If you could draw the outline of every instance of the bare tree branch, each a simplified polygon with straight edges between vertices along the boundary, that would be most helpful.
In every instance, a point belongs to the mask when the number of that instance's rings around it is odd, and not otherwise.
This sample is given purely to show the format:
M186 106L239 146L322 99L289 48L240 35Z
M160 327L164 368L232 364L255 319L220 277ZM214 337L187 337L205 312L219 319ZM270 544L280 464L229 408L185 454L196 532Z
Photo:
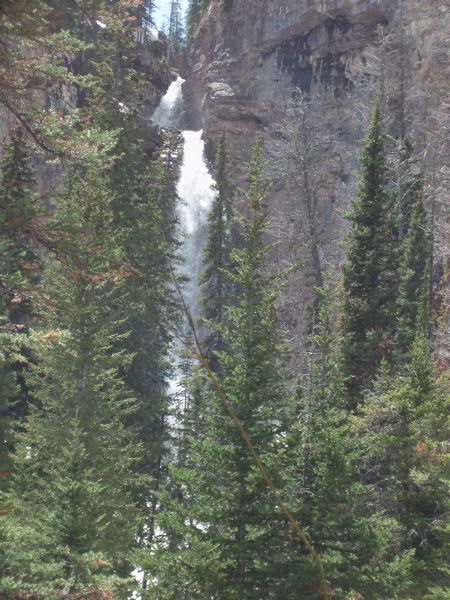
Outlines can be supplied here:
M243 442L280 510L296 534L296 539L302 543L306 548L318 570L320 581L319 595L324 600L330 600L334 594L332 589L328 586L322 560L304 530L290 511L287 505L276 488L253 444L244 426L238 417L227 397L226 392L211 367L203 349L200 341L195 323L189 308L186 303L175 276L172 276L174 285L180 298L185 315L194 340L194 347L184 338L182 340L183 344L198 360L204 369L216 392L220 403L230 419L236 426Z

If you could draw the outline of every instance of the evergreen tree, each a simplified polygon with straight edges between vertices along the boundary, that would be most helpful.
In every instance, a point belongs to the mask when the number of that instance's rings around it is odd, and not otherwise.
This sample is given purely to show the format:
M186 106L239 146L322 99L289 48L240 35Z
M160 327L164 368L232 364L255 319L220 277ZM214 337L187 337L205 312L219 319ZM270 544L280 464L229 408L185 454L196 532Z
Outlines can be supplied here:
M187 37L189 39L194 35L202 15L201 4L201 0L190 0L189 3L186 19L186 23Z
M26 149L22 130L17 126L12 132L11 139L5 146L1 164L0 199L0 251L1 255L0 272L0 381L0 419L2 434L0 438L0 471L7 472L9 463L8 454L12 448L13 430L26 413L27 391L23 382L22 367L17 358L20 354L19 335L27 331L32 312L33 285L36 281L38 262L30 232L38 214L33 190L36 184L34 175ZM0 487L7 479L1 478Z
M295 456L291 468L292 477L298 503L298 518L306 524L324 563L331 589L339 598L362 593L363 597L379 583L375 570L368 566L377 549L377 542L370 528L367 515L364 510L365 493L358 476L359 447L351 437L351 425L347 411L348 395L339 345L340 341L333 331L333 323L339 308L328 286L319 292L321 296L315 329L311 339L307 373L301 392L299 401L298 422L292 434ZM307 597L314 585L314 573L306 561L302 567L303 575L300 597Z
M225 272L231 270L231 252L232 248L231 233L232 216L231 197L231 187L229 181L227 161L226 136L223 131L217 149L214 173L216 195L209 216L208 237L205 248L203 260L205 268L202 278L202 288L203 314L206 320L216 325L221 324L225 317L226 306L230 303L231 288ZM213 354L222 347L223 343L219 332L214 332L207 338L208 354Z
M19 437L14 460L12 478L4 502L13 508L6 513L6 569L0 585L5 594L32 594L38 599L56 598L62 593L86 593L94 588L107 592L132 572L128 557L135 544L135 538L140 520L135 500L136 489L143 485L136 469L140 446L134 431L127 424L130 415L138 408L121 375L131 361L131 355L117 348L122 337L120 316L127 301L123 283L126 279L117 256L116 237L111 228L111 214L107 209L110 199L104 173L93 168L72 176L66 199L61 198L59 214L54 218L64 222L68 236L79 246L78 255L69 262L48 261L44 279L46 295L52 298L52 309L42 329L34 333L34 353L38 362L27 375L27 382L32 388L36 401ZM118 592L119 597L127 597L125 592Z
M0 242L8 261L8 288L27 300L29 286L37 297L39 320L34 320L33 351L37 364L27 366L26 383L32 386L35 401L18 442L11 483L2 502L7 508L1 587L4 594L48 598L71 594L77 597L128 597L125 579L131 575L130 555L140 536L147 535L153 488L147 475L157 476L164 440L165 378L170 368L165 359L175 307L169 289L168 268L173 240L176 165L168 170L144 142L144 138L161 144L149 126L144 132L137 114L144 82L137 58L136 27L137 5L135 1L88 3L90 17L98 15L107 27L97 26L92 18L86 19L85 2L69 9L51 25L54 30L67 21L68 31L51 35L39 64L53 68L46 83L76 81L58 61L61 45L71 56L78 50L85 54L85 44L73 44L72 33L92 42L89 62L80 58L84 74L89 70L89 85L80 92L80 107L66 115L54 110L42 115L41 128L66 158L60 172L65 184L51 197L52 214L37 220L22 206L20 214L10 213ZM33 250L37 240L46 268L36 293L36 281L29 285L31 258L22 253L18 269L10 278L9 267L15 259L15 242L24 243L24 248ZM10 372L10 358L18 343L19 335L11 345L10 323L2 324L1 341L10 344L0 351L0 367ZM15 377L4 377L0 385L1 400L16 394ZM11 33L24 26L20 22L4 29ZM2 421L5 444L11 427ZM24 182L16 188L27 194L29 187ZM0 64L0 77L6 76L5 64ZM39 29L51 26L38 21Z
M371 487L371 503L380 523L387 523L389 545L383 559L387 568L392 555L408 565L400 582L399 597L428 598L445 598L449 582L444 555L448 540L448 507L445 439L448 434L448 374L440 373L434 363L430 347L423 333L418 333L409 355L409 362L401 373L394 376L385 365L381 371L374 390L367 400L360 422L360 431L364 434L365 480Z
M402 169L405 173L400 190L401 196L399 233L401 234L399 253L399 278L397 300L397 342L398 350L403 356L407 354L416 335L417 327L425 329L428 309L427 304L431 242L427 215L423 203L423 188L421 174L416 172L412 155L412 145L407 139Z
M122 325L124 337L116 347L134 356L132 360L123 371L123 377L138 402L139 407L136 413L130 416L129 423L137 429L143 447L137 467L140 472L153 477L154 486L146 486L140 491L139 502L143 508L155 505L154 489L158 488L161 475L161 463L166 438L165 421L168 410L166 382L171 373L171 366L166 358L172 339L171 331L177 319L178 311L170 285L170 269L175 247L174 234L175 225L174 212L177 197L175 187L178 171L180 153L179 140L169 141L171 165L164 158L143 153L140 138L142 127L135 119L126 120L118 141L118 149L121 157L116 163L111 179L114 198L111 204L113 215L113 226L118 238L117 242L121 250L127 276L123 284L127 294L127 306L123 308L123 318ZM148 513L149 523L154 518Z
M145 485L140 491L137 500L146 513L147 522L142 522L141 543L146 544L144 531L152 531L151 507L155 505L154 489L158 488L161 475L161 463L165 439L165 417L167 410L166 380L171 368L167 360L167 353L171 340L171 329L176 319L177 310L170 287L170 267L174 246L174 209L177 196L175 188L180 160L180 141L178 136L169 134L158 140L154 126L142 122L137 111L137 102L142 90L142 78L136 69L136 49L131 30L117 26L117 34L103 41L93 67L97 86L86 102L86 112L99 126L110 130L117 128L114 167L109 174L110 200L109 207L112 212L112 229L116 234L117 251L120 256L124 278L123 285L127 295L127 305L121 307L123 337L116 343L115 350L129 353L134 359L121 371L125 381L137 401L138 410L129 416L128 424L137 430L142 446L139 463L135 465L139 472L152 476L154 486ZM153 140L158 146L154 152L144 145L144 139ZM122 65L117 69L117 59Z
M398 193L397 203L398 221L397 226L400 239L402 239L408 232L413 210L419 198L423 198L423 175L418 168L416 157L414 155L414 149L413 144L410 138L406 137L403 142L399 155L398 164Z
M267 208L265 202L267 192L262 179L261 147L257 144L247 168L248 188L242 192L245 214L239 215L243 249L234 249L231 256L235 268L228 275L231 284L235 290L225 323L220 328L227 348L218 354L221 367L225 373L223 383L229 399L266 465L272 470L279 486L283 486L283 439L289 407L288 393L283 387L278 357L279 345L275 308L275 302L279 292L279 286L272 277L265 273L268 251L265 239L268 226ZM224 492L230 494L227 504L220 506L215 522L227 526L222 543L229 537L229 547L223 558L229 563L228 573L230 598L252 597L261 588L268 594L279 587L277 578L273 578L274 566L280 558L283 542L271 535L276 522L282 528L282 518L272 501L269 492L256 473L247 449L243 448L234 424L226 422L209 440L220 439L227 457L228 471ZM278 563L281 579L287 566ZM285 598L290 593L285 589Z
M180 0L171 0L170 14L169 19L168 37L170 46L170 55L173 61L180 54L183 44L183 36L184 36L182 12Z
M1 278L1 293L2 307L11 322L17 325L26 325L30 318L31 302L29 287L30 279L35 275L36 263L36 254L32 246L29 229L38 214L35 202L36 197L34 191L36 183L29 156L25 148L25 143L21 128L17 127L12 134L10 142L6 144L1 164L0 199L0 237L2 247Z
M353 420L347 408L349 403L346 377L342 362L342 341L335 333L337 318L342 307L327 285L321 292L320 308L314 334L311 339L307 373L300 392L298 422L292 436L295 454L291 469L292 485L298 501L298 518L305 524L321 556L333 596L339 598L397 598L402 589L410 566L408 556L392 557L390 522L371 510L373 497L361 480L361 463L365 460L367 449L355 433ZM306 563L303 567L303 593L307 598L312 583L311 578L313 574Z
M179 541L173 546L163 539L149 560L155 574L155 582L148 592L148 598L213 597L218 599L259 598L263 589L265 596L276 598L296 598L302 573L298 572L299 556L298 543L290 541L285 521L241 440L236 426L222 414L213 391L206 389L208 407L203 418L206 422L200 436L191 440L185 465L181 468L171 467L173 489L179 489L179 494L166 494L161 503L160 523L166 531L176 532ZM222 325L217 326L224 340L224 350L218 352L224 388L230 401L279 489L283 489L286 482L286 466L289 461L285 436L291 403L279 369L279 336L277 331L275 305L280 287L275 278L265 273L268 250L265 240L268 223L265 201L266 190L262 181L261 149L258 145L248 166L249 187L242 192L246 214L239 216L242 238L242 249L234 249L232 253L234 268L226 273L235 292Z
M351 405L355 406L361 393L370 385L382 358L389 354L395 297L397 271L396 266L396 239L391 198L387 188L387 170L385 148L385 135L382 128L382 117L379 101L377 101L361 159L362 170L358 193L349 216L350 230L346 243L347 255L343 270L343 283L345 295L342 324L344 333L343 346L346 372L349 376L349 389L353 398Z
M128 597L118 589L126 583L124 577L130 578L132 569L128 559L137 534L138 515L131 493L138 483L133 469L139 452L139 445L129 429L122 424L134 406L117 374L117 367L105 351L111 343L110 332L104 330L87 352L87 338L78 339L75 332L55 331L52 340L48 334L36 350L42 371L48 379L43 381L41 371L35 374L36 390L39 406L32 409L18 442L14 458L12 479L4 503L9 507L4 518L5 562L0 587L5 597L31 594L35 598L44 600L60 597L61 593L92 593L95 589L105 592L114 589L119 599Z
M85 87L86 82L82 76L67 68L68 56L73 57L87 46L65 26L67 5L60 0L50 2L45 0L5 0L1 5L0 34L2 49L0 56L0 103L8 116L6 122L13 117L24 129L36 145L50 153L67 156L70 152L69 144L63 145L61 141L73 135L74 131L63 133L68 120L73 128L77 114L71 110L71 119L67 119L67 112L59 109L63 103L56 108L59 118L55 120L55 113L44 108L38 109L41 104L35 99L43 90L60 89L63 82Z
M154 20L153 15L155 8L155 4L154 0L142 0L142 4L140 7L140 26L146 28L154 26Z
M428 279L429 275L428 270L430 251L430 238L428 232L428 219L422 202L419 198L413 211L409 230L404 239L401 249L400 269L398 295L398 338L401 350L406 351L414 339L417 326L424 328L427 308ZM422 323L417 322L421 316Z

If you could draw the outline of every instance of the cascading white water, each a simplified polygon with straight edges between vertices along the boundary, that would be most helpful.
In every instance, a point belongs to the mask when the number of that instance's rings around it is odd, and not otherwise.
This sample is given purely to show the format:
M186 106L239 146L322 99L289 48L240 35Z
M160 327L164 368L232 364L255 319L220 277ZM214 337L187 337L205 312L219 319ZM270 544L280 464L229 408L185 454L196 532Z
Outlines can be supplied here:
M207 234L208 215L215 195L213 178L209 172L204 155L204 142L202 138L202 131L191 131L187 130L182 132L184 142L183 159L177 190L179 201L177 208L177 215L179 223L179 237L181 241L181 248L180 253L182 261L178 270L180 274L185 275L188 281L183 288L184 299L192 315L197 316L199 307L199 281L203 266L202 253ZM153 115L152 120L162 128L177 128L183 108L182 91L183 79L179 77L171 85ZM169 382L169 392L174 395L178 390L178 383L180 376L176 373L173 380Z
M179 224L179 238L181 242L180 256L182 260L178 270L179 274L186 276L187 282L183 287L184 299L193 317L198 314L199 294L199 281L203 265L202 256L203 248L207 234L208 215L215 195L213 187L214 181L208 169L204 154L204 143L202 139L202 131L191 131L187 130L182 132L184 142L183 153L183 159L177 189L179 200L176 210ZM170 86L166 94L162 99L152 118L153 122L163 128L177 128L183 107L182 96L182 87L184 80L179 76ZM180 390L181 370L177 364L173 379L168 382L169 394L175 398ZM135 570L134 575L137 581L142 582L143 574L140 570ZM178 356L181 344L174 351L174 360L176 364L180 360ZM171 424L175 429L178 424L171 419ZM139 599L139 594L135 593L132 598Z
M151 120L160 127L163 128L175 128L178 126L181 113L183 100L182 95L182 86L185 80L180 77L178 77L169 87L166 93L162 98L159 105L154 112Z
M183 261L182 271L190 278L184 289L184 295L190 310L195 317L198 313L199 287L199 281L202 269L202 254L207 232L208 216L215 193L213 189L214 181L210 174L204 158L204 143L202 139L202 131L183 131L184 145L183 163L177 189L180 200L177 210L181 230L184 235L182 251Z
M188 283L184 288L184 296L192 315L198 314L199 280L202 269L202 252L206 236L208 215L215 193L213 188L214 182L206 163L204 153L204 143L202 139L202 131L186 131L182 132L184 142L182 167L177 187L177 191L180 201L177 207L177 213L180 230L182 265L180 271L188 277ZM182 111L182 87L184 80L180 76L170 86L166 94L162 99L152 118L154 122L163 128L176 128Z

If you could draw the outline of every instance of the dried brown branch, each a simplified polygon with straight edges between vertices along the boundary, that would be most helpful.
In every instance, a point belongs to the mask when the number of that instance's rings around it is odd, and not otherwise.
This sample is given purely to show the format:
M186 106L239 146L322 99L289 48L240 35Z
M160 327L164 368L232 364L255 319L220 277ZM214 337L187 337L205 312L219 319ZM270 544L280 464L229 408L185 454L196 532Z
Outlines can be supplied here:
M187 349L196 357L204 369L214 389L221 404L231 421L236 425L243 443L247 449L280 510L296 534L296 538L305 546L318 570L320 583L318 591L322 600L330 600L334 594L332 589L328 586L323 564L319 554L303 529L291 512L275 486L267 470L257 452L244 426L238 417L227 397L226 392L211 367L208 359L202 347L194 320L185 300L175 277L173 276L174 285L180 298L185 315L194 340L194 347L186 339L182 340Z

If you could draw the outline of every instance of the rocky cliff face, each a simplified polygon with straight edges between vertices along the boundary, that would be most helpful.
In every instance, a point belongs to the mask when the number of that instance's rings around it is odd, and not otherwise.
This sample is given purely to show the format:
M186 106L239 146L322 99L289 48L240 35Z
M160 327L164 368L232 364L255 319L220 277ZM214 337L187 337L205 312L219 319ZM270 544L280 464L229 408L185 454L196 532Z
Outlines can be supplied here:
M226 129L235 173L239 173L257 133L266 137L270 154L274 124L285 119L287 101L296 87L310 100L304 125L310 138L309 149L317 168L312 185L315 199L320 262L323 270L339 261L340 253L339 241L345 229L343 215L354 190L354 174L360 141L365 129L376 82L381 82L386 92L386 108L392 123L391 128L398 136L403 128L412 131L419 148L428 151L442 167L446 158L437 120L443 118L447 84L450 29L450 9L447 1L389 0L234 0L229 10L224 10L221 0L212 0L199 26L189 51L189 68L184 91L187 108L186 122L191 126L204 128L211 159L220 130ZM283 171L272 153L271 163L276 165L271 196L272 234L280 243L273 256L276 263L295 265L283 301L285 324L291 335L294 353L303 332L314 266L309 247L308 215L304 205L305 190L294 186L288 177L276 177ZM380 26L388 37L380 50Z

